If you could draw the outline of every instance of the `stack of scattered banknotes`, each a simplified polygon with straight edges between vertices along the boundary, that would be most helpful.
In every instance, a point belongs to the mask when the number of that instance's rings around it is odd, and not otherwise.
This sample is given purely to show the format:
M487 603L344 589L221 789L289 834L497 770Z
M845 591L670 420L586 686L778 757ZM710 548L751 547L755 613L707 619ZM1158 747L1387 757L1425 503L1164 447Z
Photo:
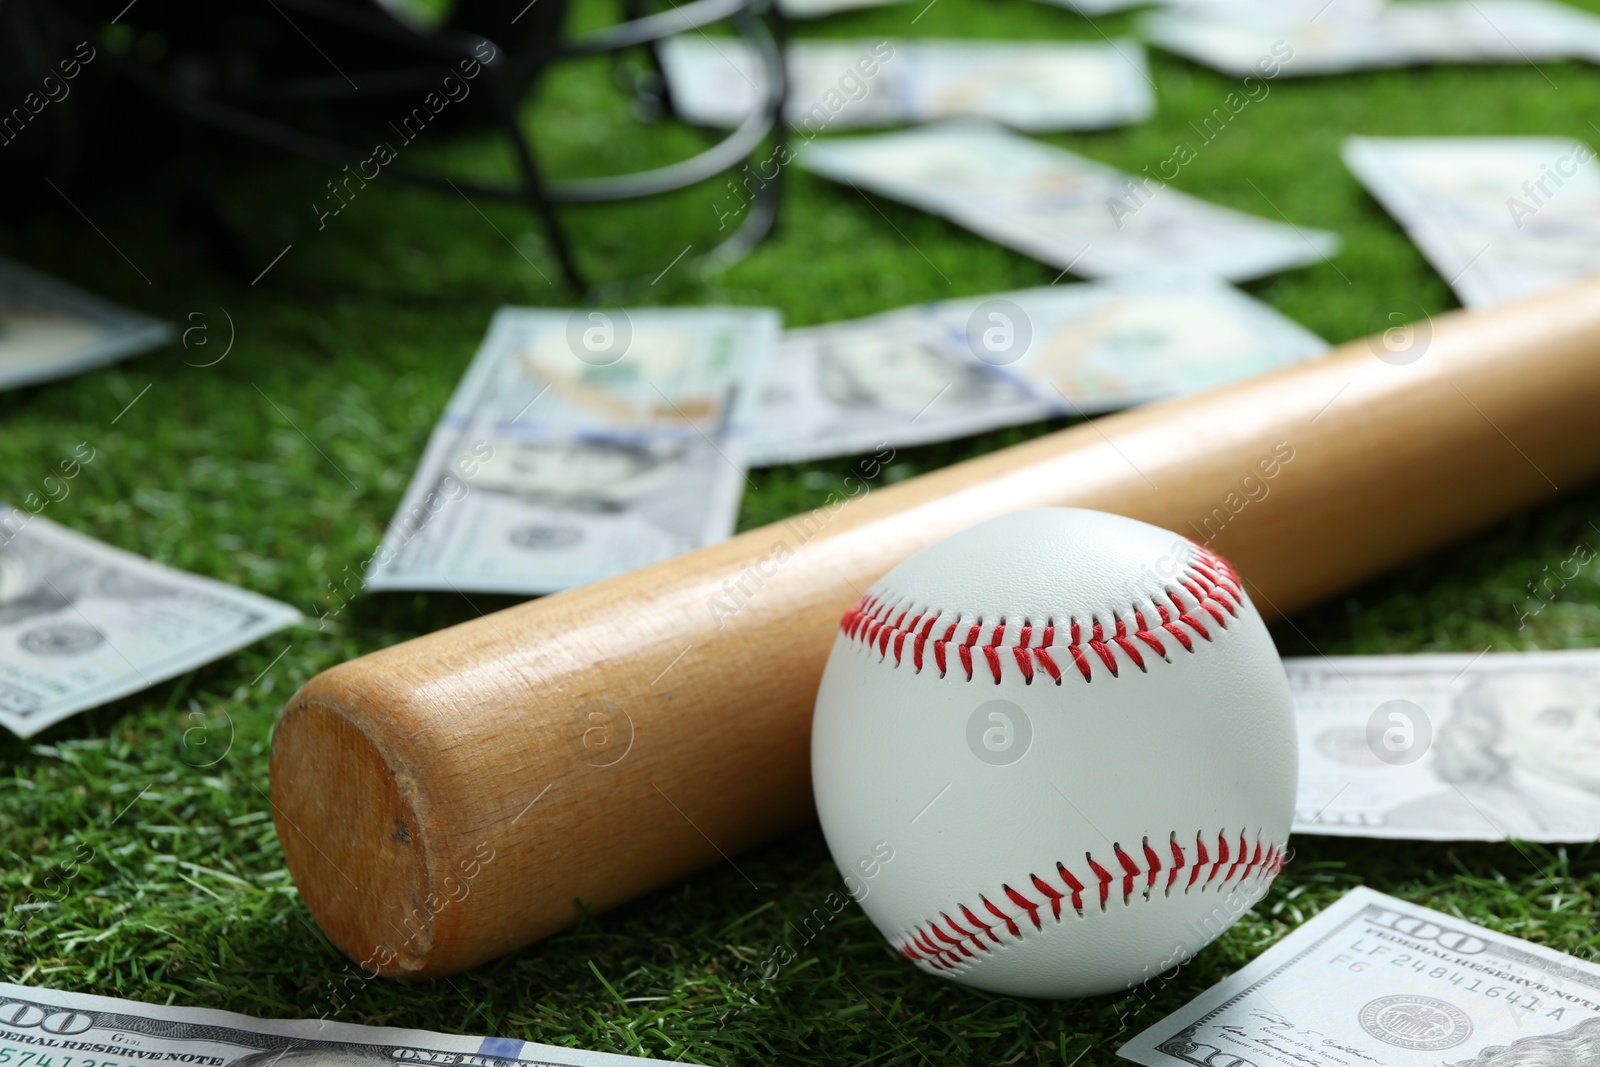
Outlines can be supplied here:
M1249 214L1178 192L1180 167L1278 78L1439 63L1600 62L1600 16L1550 0L1047 0L1086 16L1155 5L1138 23L1145 41L1243 80L1171 155L1130 174L1020 133L1104 129L1148 120L1157 105L1143 46L1135 41L798 40L786 45L787 117L800 166L848 188L901 200L1086 281L931 302L787 330L772 308L501 308L443 413L381 543L363 565L369 589L542 594L604 579L728 537L752 468L902 448L1063 415L1086 416L1217 385L1321 355L1326 342L1230 284L1321 262L1337 253L1339 236L1291 221L1258 188ZM1359 887L1166 1019L1144 1018L1150 996L1124 1017L1120 1056L1149 1067L1510 1067L1600 1065L1600 966ZM1285 660L1301 741L1294 833L1395 840L1589 842L1600 839L1600 650L1295 659ZM0 723L21 737L221 657L302 620L295 608L211 579L174 570L72 531L43 516L55 497L47 491L0 510ZM1600 273L1600 180L1586 142L1549 137L1349 138L1342 160L1469 307L1513 300ZM0 984L0 1067L165 1061L228 1067L597 1067L654 1061L528 1043L308 1020L287 1022ZM0 390L77 372L170 343L174 328L0 258ZM760 64L740 39L682 34L661 47L662 73L678 117L703 126L738 126L762 96ZM783 14L800 19L897 0L777 0ZM1206 542L1238 514L1226 501L1183 531ZM916 129L846 139L822 134L909 124ZM1184 961L1210 939L1200 930L1173 954ZM727 179L742 210L749 168Z

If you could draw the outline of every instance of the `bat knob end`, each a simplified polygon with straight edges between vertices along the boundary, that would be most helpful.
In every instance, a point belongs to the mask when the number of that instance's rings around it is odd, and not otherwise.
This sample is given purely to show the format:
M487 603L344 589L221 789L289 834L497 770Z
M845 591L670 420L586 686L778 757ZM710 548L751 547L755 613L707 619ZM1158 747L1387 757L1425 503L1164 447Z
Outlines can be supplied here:
M270 798L274 821L289 870L308 909L335 946L370 975L428 978L439 910L429 905L443 894L430 863L423 791L383 732L384 714L373 714L370 697L351 699L352 686L340 675L354 664L347 664L315 677L292 698L273 731L270 767Z

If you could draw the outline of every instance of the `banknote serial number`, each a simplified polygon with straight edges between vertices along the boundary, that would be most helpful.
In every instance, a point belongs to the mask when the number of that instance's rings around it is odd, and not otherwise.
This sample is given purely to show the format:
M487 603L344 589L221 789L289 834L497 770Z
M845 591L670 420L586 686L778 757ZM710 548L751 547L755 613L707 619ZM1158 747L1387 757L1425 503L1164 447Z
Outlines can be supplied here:
M1427 957L1408 952L1399 953L1387 959L1374 958L1393 951L1388 945L1370 944L1363 938L1358 938L1347 951L1337 953L1329 961L1330 965L1342 966L1355 973L1365 972L1374 967L1393 967L1409 970L1430 979L1450 984L1459 992L1497 1000L1525 1012L1537 1011L1546 999L1503 982L1469 973ZM1556 1006L1546 1013L1545 1018L1562 1019L1566 1006Z
M74 1056L0 1045L0 1067L131 1067L122 1061ZM189 1062L221 1065L225 1061L217 1057L199 1056L189 1057L177 1057Z

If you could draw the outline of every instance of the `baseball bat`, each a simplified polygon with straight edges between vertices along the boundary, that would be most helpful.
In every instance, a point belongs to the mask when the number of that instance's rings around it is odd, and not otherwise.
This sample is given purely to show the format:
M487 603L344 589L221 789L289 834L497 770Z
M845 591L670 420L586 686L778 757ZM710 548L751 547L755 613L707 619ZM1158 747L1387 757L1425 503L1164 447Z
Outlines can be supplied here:
M1179 531L1232 559L1263 614L1280 617L1600 472L1600 435L1589 431L1600 405L1600 280L1489 311L1460 312L1338 348L1327 357L1219 389L1102 418L893 485L880 485L882 459L865 461L821 508L664 562L487 616L340 664L310 680L290 701L272 736L271 803L287 862L306 904L336 946L371 972L392 976L442 977L518 948L753 845L813 818L807 751L813 698L841 616L874 580L915 551L986 518L1023 508L1070 505L1112 511Z

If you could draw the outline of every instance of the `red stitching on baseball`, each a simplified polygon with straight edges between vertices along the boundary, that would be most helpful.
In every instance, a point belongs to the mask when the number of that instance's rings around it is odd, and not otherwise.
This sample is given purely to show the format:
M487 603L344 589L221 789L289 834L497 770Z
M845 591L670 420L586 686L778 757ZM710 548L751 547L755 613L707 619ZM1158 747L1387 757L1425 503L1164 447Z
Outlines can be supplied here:
M940 913L944 921L958 936L959 943L969 939L973 940L977 948L984 951L989 950L975 935L961 927L948 914ZM973 954L963 946L963 952L970 956Z
M964 955L970 958L973 955L971 951L965 947L959 939L953 938L943 932L936 921L930 924L933 933L942 940L949 944L954 945Z
M1062 676L1060 669L1046 648L1041 647L1033 650L1034 656L1044 667L1047 672L1057 684L1061 684Z
M1030 876L1034 886L1049 899L1054 919L1060 920L1061 902L1065 895L1050 886L1036 875Z
M1092 855L1086 853L1086 860L1099 883L1099 902L1101 911L1105 911L1109 896L1109 887L1113 879L1111 873L1093 859Z
M1000 684L1002 679L1001 662L998 650L994 645L984 646L982 650L996 684Z
M1103 637L1102 626L1099 622L1095 622L1092 629L1092 635L1088 644L1095 651L1114 677L1118 675L1116 661L1104 642Z
M1135 862L1123 850L1119 844L1114 844L1114 851L1124 871L1123 884L1123 894L1124 904L1128 903L1134 893L1134 879L1140 872Z
M962 903L906 931L894 947L901 956L939 970L951 970L978 958L972 948L989 953L984 934L993 945L1005 944L994 925L981 919L974 908ZM1203 867L1212 866L1212 873L1200 890L1204 892L1231 854L1237 858L1217 888L1233 883L1236 889L1252 879L1264 889L1282 870L1284 853L1277 843L1263 843L1258 832L1252 849L1248 835L1241 830L1236 853L1229 848L1227 831L1218 831L1218 855L1214 862L1205 846L1203 832L1196 835L1197 862L1191 864L1174 831L1168 837L1172 855L1167 888L1169 896L1179 869L1190 865L1191 877L1183 892L1188 893ZM1012 917L984 894L978 896L980 907L1002 922L1012 942L1025 938L1025 922L1042 931L1044 906L1005 883L998 894L1022 913ZM1112 846L1122 873L1124 905L1131 904L1135 881L1142 876L1147 883L1142 898L1148 901L1162 862L1146 836L1141 843L1145 867L1117 843ZM1082 904L1083 881L1058 860L1055 871L1068 891L1062 892L1041 875L1029 874L1029 884L1049 903L1050 917L1059 925L1063 920L1061 902L1070 896L1072 907L1081 920L1084 916ZM1086 853L1084 859L1100 889L1101 911L1105 910L1110 897L1110 887L1119 877ZM964 928L951 917L951 911L959 913L972 929Z
M1021 936L1019 928L1014 920L995 906L986 896L980 896L980 900L992 914L1004 921L1008 931L1014 939Z
M1249 877L1251 869L1260 865L1262 858L1261 843L1257 840L1252 858L1246 863L1244 871L1240 878L1245 878Z
M1229 855L1229 848L1225 834L1219 831L1218 844L1218 857L1213 867L1211 874L1207 879L1208 886L1215 878L1223 863L1227 862Z
M1230 618L1237 618L1244 602L1241 582L1229 562L1210 550L1195 545L1196 556L1188 562L1188 570L1150 600L1159 620L1152 628L1140 606L1130 607L1132 630L1128 618L1114 616L1109 625L1092 618L1086 628L1075 619L1067 621L1071 639L1057 645L1057 626L1052 618L1037 636L1030 620L1021 622L1014 645L1003 645L1008 627L1004 618L987 625L982 617L965 623L958 614L938 638L932 631L943 613L928 607L906 621L917 605L879 593L868 593L841 618L840 633L886 659L892 650L896 666L903 662L906 639L912 638L912 665L919 674L924 666L926 645L931 642L935 662L943 678L948 672L947 649L953 645L968 681L974 678L973 649L978 648L996 685L1003 681L1003 663L1011 659L1027 684L1032 684L1036 664L1059 686L1064 680L1056 657L1064 648L1086 683L1093 680L1095 669L1102 666L1115 678L1119 673L1118 652L1142 671L1148 670L1141 644L1166 661L1169 650L1160 636L1163 632L1190 654L1197 649L1192 634L1208 642L1214 639L1211 627L1227 629ZM958 639L957 629L967 631Z
M1031 656L1032 651L1026 647L1027 629L1025 626L1023 634L1024 643L1013 650L1018 666L1024 677L1025 684L1032 684L1034 673Z
M1092 673L1087 659L1076 642L1068 646L1075 663L1086 681L1092 680Z
M1082 918L1083 912L1082 892L1084 888L1083 884L1066 868L1064 864L1058 861L1057 866L1058 873L1070 890L1072 904L1078 915Z
M1244 863L1249 852L1243 833L1241 832L1238 851L1235 855L1235 859L1233 864L1229 869L1228 875L1224 878L1224 882L1231 880L1241 863Z
M1185 888L1186 892L1193 887L1201 872L1210 860L1202 837L1197 832L1196 847L1198 856L1197 861L1191 871L1190 879Z
M1127 637L1125 620L1118 619L1116 625L1116 632L1112 639L1118 647L1122 648L1127 655L1131 658L1141 671L1147 670L1142 656L1138 649Z
M1041 929L1042 925L1039 916L1039 906L1008 885L1002 885L1003 890L1012 902L1025 910L1036 929Z
M994 933L991 925L983 922L965 905L961 905L962 914L967 920L984 931L996 945L1001 941ZM974 938L980 944L982 943L974 934Z

